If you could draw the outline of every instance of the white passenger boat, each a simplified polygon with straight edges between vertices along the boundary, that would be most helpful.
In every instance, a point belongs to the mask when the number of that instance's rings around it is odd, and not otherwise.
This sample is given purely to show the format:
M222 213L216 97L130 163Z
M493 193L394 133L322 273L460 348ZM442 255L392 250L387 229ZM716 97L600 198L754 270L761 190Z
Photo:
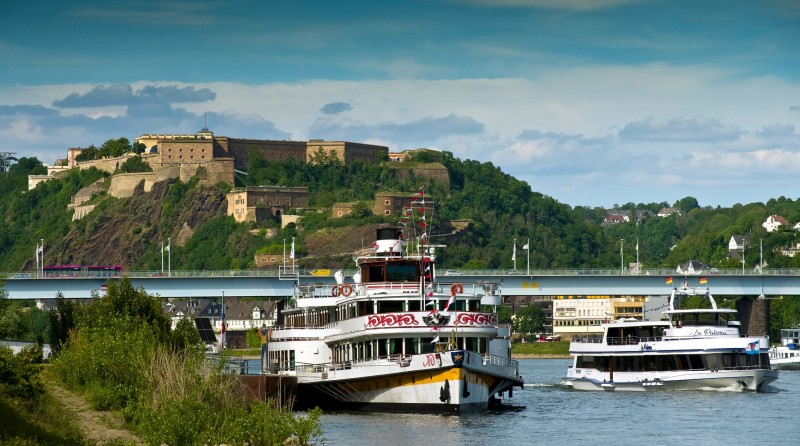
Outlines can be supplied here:
M800 328L795 328L791 329L781 329L781 344L770 348L769 353L770 362L773 368L779 370L800 370Z
M510 358L510 327L499 325L496 310L502 302L499 283L476 283L440 282L436 278L434 249L425 244L424 232L415 247L418 253L408 253L402 229L379 229L374 254L355 259L358 269L351 283L339 276L336 284L299 287L294 300L281 314L282 324L272 330L269 353L271 363L276 363L280 373L297 376L299 404L336 409L359 409L406 412L460 412L485 410L523 385L517 362Z
M685 285L680 288L673 288L669 300L669 308L661 321L624 320L603 324L603 336L574 338L570 345L570 353L575 359L569 369L564 384L579 390L642 391L664 389L728 388L738 390L759 391L778 378L778 371L770 369L768 337L742 336L739 332L740 322L733 320L737 310L718 308L707 287L699 292ZM695 309L680 309L677 301L680 296L703 295L708 301L711 308Z

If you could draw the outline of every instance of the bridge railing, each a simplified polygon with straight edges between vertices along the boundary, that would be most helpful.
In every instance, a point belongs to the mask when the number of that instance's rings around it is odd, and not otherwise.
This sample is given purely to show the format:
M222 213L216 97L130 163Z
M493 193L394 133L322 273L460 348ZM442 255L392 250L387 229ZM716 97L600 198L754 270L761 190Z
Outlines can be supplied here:
M440 268L437 272L437 281L458 281L460 276L474 276L483 277L487 276L506 277L521 276L525 277L546 276L668 276L673 278L675 284L679 284L682 277L696 277L700 276L711 277L724 275L733 276L775 276L800 275L800 269L791 268L772 269L768 268L761 271L749 269L710 269L692 273L679 273L673 268L657 268L637 270L621 270L617 268L573 269L531 269L529 275L526 269L509 270L505 269L452 269L444 270ZM173 270L169 271L153 270L123 270L121 274L134 278L150 278L169 277L173 278L218 277L278 277L281 273L276 269L218 270ZM0 277L7 279L32 279L41 278L41 273L36 271L14 271L10 272L0 272ZM333 270L298 269L299 276L307 278L333 278ZM69 277L84 278L103 278L108 276L108 272L98 271L71 271ZM356 270L342 270L346 279L351 278Z

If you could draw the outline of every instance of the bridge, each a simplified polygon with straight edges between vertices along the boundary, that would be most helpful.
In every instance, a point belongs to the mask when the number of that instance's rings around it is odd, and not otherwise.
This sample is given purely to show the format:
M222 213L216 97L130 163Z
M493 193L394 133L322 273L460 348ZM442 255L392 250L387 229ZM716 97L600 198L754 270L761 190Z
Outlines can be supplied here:
M517 270L457 270L439 271L435 281L441 284L490 282L502 284L502 295L542 296L631 295L667 295L673 286L685 284L690 287L702 288L709 287L713 295L730 295L775 297L800 295L800 269L766 269L760 272L735 270L713 270L705 274L685 275L670 269L651 269L634 272L615 269L564 269L523 271ZM157 271L124 271L136 288L142 287L149 294L167 298L215 298L223 296L275 299L293 295L295 279L302 285L335 283L334 276L326 270L267 270L193 271L173 270L168 273ZM68 277L37 277L37 273L25 272L0 273L6 282L4 288L11 299L54 299L59 291L65 298L82 299L104 294L107 281L114 278L99 277L82 271ZM344 270L346 281L356 270ZM703 277L707 283L701 283Z

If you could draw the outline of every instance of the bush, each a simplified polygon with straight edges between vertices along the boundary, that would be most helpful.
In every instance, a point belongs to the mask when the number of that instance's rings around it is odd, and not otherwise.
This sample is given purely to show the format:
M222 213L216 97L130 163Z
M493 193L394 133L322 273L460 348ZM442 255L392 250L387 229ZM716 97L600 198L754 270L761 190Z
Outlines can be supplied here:
M40 364L42 363L42 351L41 346L35 345L24 348L19 354L15 355L9 347L0 347L0 394L6 394L13 397L26 398L32 398L37 396L43 392L43 386L39 373Z
M135 431L149 444L244 444L261 445L280 444L289 437L295 437L310 445L320 436L318 411L311 412L305 417L295 417L289 409L248 401L244 387L234 375L226 375L206 362L196 329L189 319L181 321L174 332L169 332L169 322L162 312L158 298L150 296L142 289L135 290L126 277L118 283L110 282L106 297L94 299L86 308L80 309L77 322L59 356L52 367L67 385L83 389L95 408L121 409L126 420L133 422Z

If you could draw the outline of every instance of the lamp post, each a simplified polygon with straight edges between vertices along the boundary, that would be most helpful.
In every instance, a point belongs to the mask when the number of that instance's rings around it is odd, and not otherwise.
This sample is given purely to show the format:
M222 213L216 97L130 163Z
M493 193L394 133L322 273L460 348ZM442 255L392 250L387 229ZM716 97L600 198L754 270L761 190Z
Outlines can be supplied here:
M742 273L744 276L745 270L745 254L746 240L743 236L742 241Z
M623 248L624 244L624 240L622 237L620 240L620 252L621 260L620 273L624 275L624 253Z

